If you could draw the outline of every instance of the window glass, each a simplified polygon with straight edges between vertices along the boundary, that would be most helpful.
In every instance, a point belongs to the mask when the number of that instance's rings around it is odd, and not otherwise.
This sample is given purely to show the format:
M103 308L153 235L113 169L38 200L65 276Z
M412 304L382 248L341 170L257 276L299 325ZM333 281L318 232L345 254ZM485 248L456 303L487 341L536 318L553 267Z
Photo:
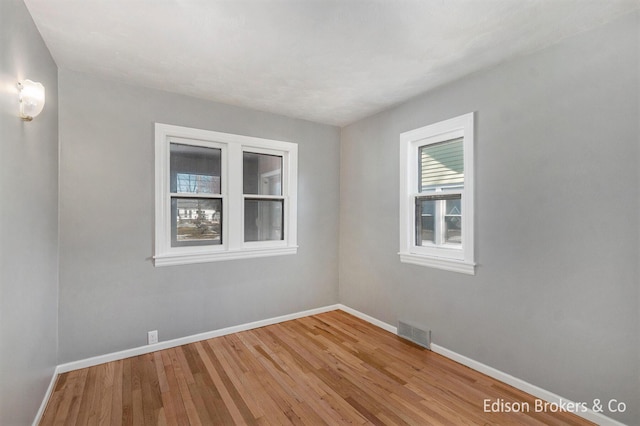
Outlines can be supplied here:
M222 219L222 199L200 198L186 198L172 197L171 202L172 224L172 246L218 245L222 243L221 229Z
M419 192L444 186L460 186L464 183L463 154L463 138L458 138L449 141L423 146L419 148Z
M243 193L255 195L273 195L277 196L282 195L282 156L271 155L248 152L243 152Z
M462 241L462 225L461 194L451 194L449 195L440 195L416 197L416 246L422 246L426 243L435 244L441 244L443 243L461 245Z
M424 241L425 242L435 243L435 224L434 220L435 216L436 202L435 200L420 198L416 198L416 246L422 246Z
M170 191L173 193L186 193L221 194L221 150L216 148L210 148L180 144L174 143L170 143Z
M245 199L244 224L244 237L246 242L255 241L284 240L283 229L283 200Z
M461 196L458 194L445 200L445 216L444 214L445 224L444 235L445 243L452 244L462 244L462 219Z

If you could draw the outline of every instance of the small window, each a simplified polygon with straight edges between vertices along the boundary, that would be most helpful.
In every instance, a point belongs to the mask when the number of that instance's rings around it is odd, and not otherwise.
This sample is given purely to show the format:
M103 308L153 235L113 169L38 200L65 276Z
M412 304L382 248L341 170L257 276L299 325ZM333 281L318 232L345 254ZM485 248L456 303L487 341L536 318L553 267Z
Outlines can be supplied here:
M402 262L411 263L471 274L474 274L473 227L473 113L403 133L400 138L400 214L400 258Z
M156 123L156 247L154 261L157 266L296 253L297 144L166 125Z

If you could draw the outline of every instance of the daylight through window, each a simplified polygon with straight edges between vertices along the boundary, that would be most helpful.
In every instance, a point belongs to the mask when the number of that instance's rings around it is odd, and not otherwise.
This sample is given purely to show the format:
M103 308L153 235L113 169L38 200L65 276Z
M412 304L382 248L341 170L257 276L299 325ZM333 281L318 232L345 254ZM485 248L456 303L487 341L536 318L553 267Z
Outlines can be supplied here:
M403 133L400 138L400 168L401 172L400 203L400 257L402 262L411 263L466 273L474 274L473 243L473 113Z
M156 247L154 261L157 266L296 253L297 167L297 144L167 125L157 123L156 128Z

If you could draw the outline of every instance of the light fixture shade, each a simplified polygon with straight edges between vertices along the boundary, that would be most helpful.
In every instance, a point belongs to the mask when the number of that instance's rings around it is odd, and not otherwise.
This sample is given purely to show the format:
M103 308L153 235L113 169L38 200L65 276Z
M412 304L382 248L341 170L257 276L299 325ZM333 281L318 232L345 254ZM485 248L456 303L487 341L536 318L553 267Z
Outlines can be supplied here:
M31 81L27 79L17 84L20 90L20 117L25 120L30 121L35 117L41 113L45 103L45 87L40 83Z

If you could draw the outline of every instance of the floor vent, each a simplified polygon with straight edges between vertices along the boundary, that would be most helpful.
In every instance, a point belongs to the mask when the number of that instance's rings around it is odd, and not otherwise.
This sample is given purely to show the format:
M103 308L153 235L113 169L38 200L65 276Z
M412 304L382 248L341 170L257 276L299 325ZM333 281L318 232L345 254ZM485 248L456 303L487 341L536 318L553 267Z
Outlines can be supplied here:
M399 321L398 324L397 334L401 337L413 342L430 350L431 340L431 330L426 331L402 321Z

